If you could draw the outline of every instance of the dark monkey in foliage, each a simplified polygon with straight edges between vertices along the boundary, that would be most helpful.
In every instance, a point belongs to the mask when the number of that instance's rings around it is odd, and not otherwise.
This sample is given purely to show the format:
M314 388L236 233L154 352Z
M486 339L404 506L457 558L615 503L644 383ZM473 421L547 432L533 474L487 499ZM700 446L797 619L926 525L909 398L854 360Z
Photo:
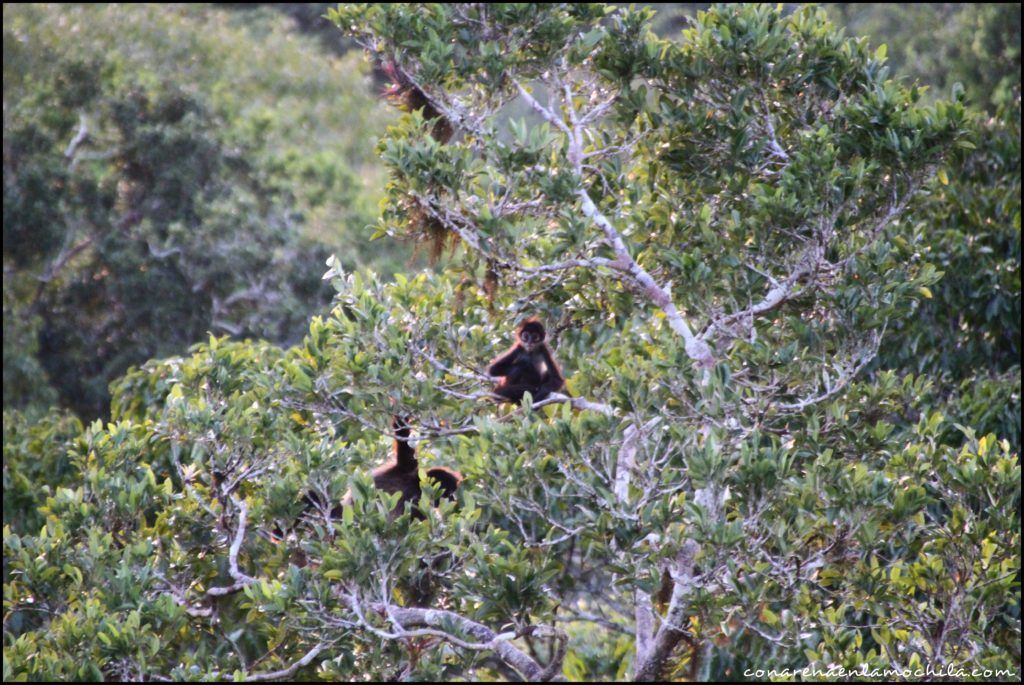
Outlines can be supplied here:
M392 426L395 434L394 457L372 472L375 488L388 493L402 493L391 516L399 515L408 501L415 505L419 500L422 493L416 450L409 444L410 430L408 422L395 415ZM403 586L411 606L430 606L433 602L438 584L436 578L438 574L443 574L446 567L452 564L454 558L449 551L421 561L419 569ZM435 467L426 470L426 477L436 484L440 492L433 505L438 505L441 496L454 501L456 491L463 479L460 473L444 467ZM324 513L329 505L311 492L304 496L306 507L304 516L308 516L309 509L315 509ZM352 504L352 495L349 491L340 503L331 508L329 515L331 520L341 519L343 508ZM307 563L304 553L297 549L296 565L303 566ZM421 520L424 515L417 509L413 509L412 516Z
M392 460L372 471L375 487L389 493L401 492L402 496L397 506L401 507L408 501L415 503L420 498L421 490L418 469L418 462L415 450L408 442L410 431L408 423L396 416L392 422L396 437L395 444L395 455ZM455 492L462 480L461 474L445 467L435 467L426 470L426 477L436 483L440 490L442 496L450 500L455 500Z
M388 493L401 493L401 497L395 508L396 513L402 510L406 502L417 503L422 492L415 448L409 445L410 427L406 421L396 416L393 420L393 427L395 434L394 457L372 472L375 487ZM450 500L454 500L456 491L463 479L460 473L444 467L436 467L426 470L426 477L435 482L442 496ZM326 511L326 505L315 493L307 493L304 498L308 510L314 508L322 511ZM352 497L350 492L345 495L341 502L330 510L331 520L340 518L344 507L351 504ZM414 516L423 518L419 512L415 511Z
M536 318L529 318L518 325L516 336L516 341L510 349L492 361L487 370L489 375L503 378L492 391L509 402L520 403L526 392L530 393L534 402L542 401L552 393L560 391L564 386L565 380L545 340L546 334L543 324Z

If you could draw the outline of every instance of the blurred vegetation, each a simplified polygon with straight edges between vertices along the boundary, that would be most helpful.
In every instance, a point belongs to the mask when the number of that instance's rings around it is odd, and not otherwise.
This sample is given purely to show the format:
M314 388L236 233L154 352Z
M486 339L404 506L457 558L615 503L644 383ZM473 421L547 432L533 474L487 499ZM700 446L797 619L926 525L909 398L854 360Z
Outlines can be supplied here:
M330 295L321 282L324 258L333 252L352 267L370 267L387 273L403 266L406 252L365 240L384 178L372 149L390 115L372 89L360 54L333 59L285 26L276 13L258 10L236 14L196 6L118 5L4 6L4 406L40 405L56 399L89 418L107 413L108 383L134 364L180 351L212 331L283 342L296 340L310 315L326 305Z
M1020 81L1020 7L1012 3L824 3L823 7L836 25L843 28L847 36L867 36L872 46L887 45L887 63L891 76L928 87L931 97L947 97L955 83L962 83L970 104L990 112L1003 105L1012 105L1013 94ZM651 27L660 36L675 40L699 11L707 9L711 3L659 3L646 5L657 11ZM784 3L785 12L793 12L802 5L796 3Z
M990 111L999 106L1012 104L1013 95L1020 82L1020 7L1013 3L831 3L823 5L838 25L844 26L848 35L868 36L874 45L886 44L892 76L917 82L932 89L933 97L947 97L955 83L959 82L965 87L968 100L974 106Z
M266 8L279 12L291 19L295 28L302 33L315 37L324 50L339 56L358 48L354 40L338 30L337 26L327 19L326 14L329 9L335 7L336 3L216 3L219 8L250 13L253 9Z

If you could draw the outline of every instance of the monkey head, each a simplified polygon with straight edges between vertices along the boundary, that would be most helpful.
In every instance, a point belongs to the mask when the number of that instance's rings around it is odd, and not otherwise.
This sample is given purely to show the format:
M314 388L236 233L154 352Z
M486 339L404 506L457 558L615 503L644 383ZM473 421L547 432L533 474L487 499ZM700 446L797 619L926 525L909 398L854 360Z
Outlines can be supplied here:
M531 351L537 347L544 343L546 335L543 324L537 318L531 318L524 321L519 325L518 334L519 341L527 351Z

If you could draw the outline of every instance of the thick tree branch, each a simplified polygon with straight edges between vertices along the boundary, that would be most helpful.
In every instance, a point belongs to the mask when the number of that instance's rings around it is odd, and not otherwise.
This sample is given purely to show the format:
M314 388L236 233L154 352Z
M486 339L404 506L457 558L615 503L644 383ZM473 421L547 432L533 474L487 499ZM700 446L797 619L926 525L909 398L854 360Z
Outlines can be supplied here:
M574 409L595 411L610 416L615 414L614 409L609 405L590 401L580 397L573 397L560 393L551 393L548 397L541 401L533 404L533 408L538 408L553 404L568 402Z
M621 235L593 202L586 188L580 186L576 191L584 215L600 228L616 256L616 260L606 261L603 265L614 269L629 278L653 304L663 311L673 331L683 337L686 354L703 369L713 368L714 360L709 345L694 335L690 326L672 300L667 290L657 283L655 279L635 261ZM548 122L567 135L569 146L568 159L579 177L583 177L582 163L584 156L582 137L582 125L575 109L569 89L565 86L566 109L570 118L570 124L534 98L521 83L515 82L521 97Z
M492 650L504 661L530 681L539 682L551 679L560 669L565 650L556 650L551 663L543 667L527 654L510 643L520 635L513 632L498 633L483 625L450 611L424 608L400 607L382 603L374 603L369 606L378 614L388 617L393 626L393 631L383 631L371 628L372 632L386 639L399 639L427 635L441 638L460 648L478 651ZM561 640L565 639L563 631L548 627L534 626L534 633L547 633ZM472 638L476 642L469 642L449 632L453 627L463 634ZM358 607L358 601L352 601L353 608ZM426 629L408 630L418 626Z
M234 593L257 581L257 579L247 575L240 570L238 563L238 555L246 534L248 509L246 503L236 497L232 497L231 500L238 510L238 522L234 540L229 550L229 573L236 581L233 585L225 587L215 587L207 589L207 594L211 596L220 596Z
M641 682L657 681L662 678L664 669L676 646L683 640L696 645L685 628L689 606L685 600L695 587L694 574L696 556L700 548L699 544L690 538L683 542L671 573L674 583L668 610L662 623L650 642L649 646L642 654L638 649L634 680Z
M292 679L299 670L307 666L326 648L325 644L321 643L316 645L311 649L302 657L288 667L274 672L254 674L249 674L245 676L245 680L251 682L260 682L278 680L285 680Z

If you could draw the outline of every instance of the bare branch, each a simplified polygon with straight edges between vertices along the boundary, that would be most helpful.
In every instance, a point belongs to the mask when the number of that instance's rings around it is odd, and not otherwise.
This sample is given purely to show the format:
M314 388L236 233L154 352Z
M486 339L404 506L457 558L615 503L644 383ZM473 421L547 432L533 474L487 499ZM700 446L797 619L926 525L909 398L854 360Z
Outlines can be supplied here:
M672 329L683 338L687 355L706 370L714 366L714 358L707 343L695 336L686 320L676 307L668 292L656 282L654 278L634 260L620 234L594 204L585 188L579 188L577 192L584 214L594 222L605 234L617 257L616 261L609 264L626 274L655 305L662 310Z
M257 682L292 679L295 674L301 669L309 665L327 646L323 643L319 643L309 650L305 655L288 667L274 672L255 674L249 674L245 676L245 681Z
M565 121L551 110L540 103L519 81L514 81L520 95L530 107L540 114L544 119L571 138L571 133Z
M79 112L79 128L76 134L67 147L64 153L64 157L69 160L73 159L76 151L80 144L85 141L89 134L87 126L87 121L84 112Z
M764 109L764 120L765 126L768 136L768 145L774 155L787 163L791 160L790 156L782 147L778 142L772 116L767 101L762 90L761 95L761 103Z
M393 627L392 631L383 631L372 626L360 615L362 624L380 637L387 639L401 639L427 635L440 638L460 648L476 651L493 651L505 662L531 681L540 681L553 677L561 667L561 662L555 660L564 658L564 649L557 653L548 666L544 668L528 655L510 643L519 635L513 632L497 633L485 626L453 612L445 610L405 607L400 607L378 602L371 605L372 610L383 616L387 616ZM531 628L534 634L545 633L560 639L565 639L563 631L547 626L535 626ZM449 632L453 626L476 641L469 642ZM357 597L349 595L353 610L361 614ZM408 630L417 626L424 628Z
M885 330L885 325L881 331L875 331L865 349L857 359L851 362L832 386L827 388L825 392L790 403L776 405L778 409L787 412L799 412L808 407L830 399L846 388L865 366L873 360L876 354Z
M615 414L614 409L610 406L605 404L589 401L581 397L572 397L559 393L552 393L543 400L532 405L535 409L552 404L569 402L573 408L580 410L588 410L595 411L610 416Z
M182 253L182 249L179 247L173 247L162 249L155 246L152 240L147 240L147 245L149 252L154 258L161 259L165 259L171 256Z
M74 257L92 244L99 234L94 232L88 235L76 244L63 249L50 264L43 275L39 276L37 280L43 285L52 281L63 267Z
M247 575L240 570L238 564L238 555L246 534L248 508L245 502L234 496L230 499L238 510L238 523L234 540L229 550L229 573L236 581L233 585L225 587L215 587L207 589L207 594L211 596L221 596L234 593L239 591L248 585L258 581L257 579Z
M216 319L211 322L211 326L215 327L228 333L231 335L236 336L240 335L243 329L241 325L226 321L222 319Z
M530 267L518 265L515 267L517 271L525 273L543 273L567 270L575 268L586 268L595 269L600 267L611 268L616 268L616 263L612 260L600 257L591 257L589 258L573 259L555 263Z
M634 423L630 425L625 429L616 467L614 492L618 500L624 504L628 502L628 490L631 480L633 470L636 464L636 456L638 449L638 442L645 432L651 430L661 421L661 417L654 417L640 428Z
M795 288L798 282L813 271L814 265L813 260L805 259L802 264L781 282L775 281L773 286L761 301L746 308L710 322L704 332L700 335L700 339L706 341L712 339L716 333L723 331L735 324L745 322L748 327L752 327L754 317L771 311L795 295Z

